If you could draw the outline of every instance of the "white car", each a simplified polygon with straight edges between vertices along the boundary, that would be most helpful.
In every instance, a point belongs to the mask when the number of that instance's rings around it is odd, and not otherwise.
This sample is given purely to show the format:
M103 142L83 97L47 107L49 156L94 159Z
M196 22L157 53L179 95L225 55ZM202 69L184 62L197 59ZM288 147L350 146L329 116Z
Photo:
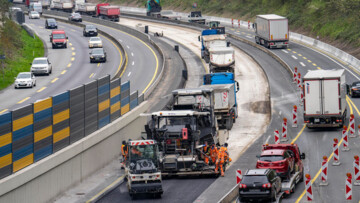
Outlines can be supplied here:
M91 37L89 40L89 48L100 48L104 47L102 45L102 41L100 37Z
M48 75L52 73L52 65L49 61L47 57L37 57L39 58L35 58L31 64L30 63L31 67L30 69L31 73L36 74L44 74Z
M36 11L31 11L29 14L29 19L40 19L40 14Z
M15 89L22 87L31 87L36 86L36 80L34 74L30 72L20 72L16 78L15 79Z

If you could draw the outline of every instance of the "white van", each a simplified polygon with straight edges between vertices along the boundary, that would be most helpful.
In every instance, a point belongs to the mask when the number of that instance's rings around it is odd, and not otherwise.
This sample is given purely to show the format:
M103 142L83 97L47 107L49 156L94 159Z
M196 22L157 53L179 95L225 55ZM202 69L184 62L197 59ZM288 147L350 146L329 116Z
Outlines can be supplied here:
M31 11L37 11L41 16L42 14L42 4L39 2L32 2L34 3L30 3L29 9L29 13Z

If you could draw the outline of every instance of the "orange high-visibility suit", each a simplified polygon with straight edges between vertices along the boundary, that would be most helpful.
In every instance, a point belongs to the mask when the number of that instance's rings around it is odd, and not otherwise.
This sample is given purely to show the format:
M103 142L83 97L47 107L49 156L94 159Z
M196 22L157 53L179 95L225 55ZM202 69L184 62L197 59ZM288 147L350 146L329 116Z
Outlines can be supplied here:
M224 172L223 167L224 163L228 160L231 161L231 160L228 155L227 148L225 147L221 147L219 151L218 156L216 162L216 166L215 171L217 174L218 170L218 169L220 165L221 175L222 176L224 176Z
M121 152L123 157L123 161L122 163L124 166L127 158L128 149L127 151L127 146L124 144L122 144L121 148Z
M216 161L218 154L218 150L216 146L214 145L213 144L210 148L210 150L209 150L212 163L215 164L216 162Z
M210 155L209 148L210 148L206 143L203 148L203 152L204 160L206 164L209 164L209 159Z

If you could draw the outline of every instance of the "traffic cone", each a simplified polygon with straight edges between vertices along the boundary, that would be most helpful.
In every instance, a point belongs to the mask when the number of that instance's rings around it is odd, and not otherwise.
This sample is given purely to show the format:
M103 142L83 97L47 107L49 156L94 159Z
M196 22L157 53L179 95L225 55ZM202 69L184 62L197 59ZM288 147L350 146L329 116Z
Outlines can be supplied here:
M301 87L301 74L299 73L298 72L297 85L300 89Z
M300 85L300 105L302 106L304 102L304 96L303 91L303 87L304 86Z
M274 132L274 138L275 144L280 144L280 141L279 132L280 131L276 130Z
M339 160L339 154L338 139L336 138L334 138L333 149L334 156L332 157L334 157L334 161L333 161L332 165L337 166L338 166L342 163Z
M306 174L305 176L306 180L305 181L306 191L307 201L312 201L313 199L312 186L310 174Z
M347 176L345 183L345 196L346 200L352 200L352 178L351 173L348 173L346 174Z
M287 118L283 118L282 129L282 136L281 140L282 142L286 142L288 141L287 134Z
M350 115L350 122L349 120L350 127L350 131L349 129L350 133L349 137L353 137L352 138L356 137L355 132L355 119L353 114Z
M297 69L298 71L297 67L294 68L293 79L293 83L297 84Z
M359 156L355 155L354 158L354 164L353 162L354 168L354 185L359 186L360 184L360 176L359 161Z
M351 150L349 148L348 139L348 135L347 126L343 126L342 136L343 140L343 146L342 151L347 151Z
M297 128L298 127L297 123L298 125L297 116L297 107L295 104L293 107L293 113L292 126L293 128Z
M320 185L323 186L327 186L328 184L327 178L328 176L327 177L328 169L328 161L327 156L323 156L322 166L321 175L321 180Z

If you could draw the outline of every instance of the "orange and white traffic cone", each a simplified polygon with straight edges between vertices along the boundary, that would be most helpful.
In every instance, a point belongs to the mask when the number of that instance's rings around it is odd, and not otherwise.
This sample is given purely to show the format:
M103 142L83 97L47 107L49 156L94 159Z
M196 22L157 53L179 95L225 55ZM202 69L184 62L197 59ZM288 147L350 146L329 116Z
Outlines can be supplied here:
M333 149L334 156L334 160L332 164L332 165L337 166L338 166L342 163L339 161L339 154L338 139L336 138L334 138Z
M352 138L356 137L355 132L355 119L353 114L351 114L350 117L350 122L349 120L350 127L349 132L350 130L350 133L349 137L353 137Z
M305 181L306 191L307 201L312 201L313 199L312 186L310 174L306 174L305 176L306 180Z
M300 105L302 106L304 102L304 98L303 87L304 86L300 85Z
M300 72L298 73L297 84L298 88L302 89L301 88L301 76Z
M280 141L279 132L280 131L276 130L274 132L274 138L275 144L280 144Z
M236 178L237 184L238 186L241 181L242 179L242 173L240 169L237 169L236 172Z
M345 196L346 200L352 200L352 178L351 173L348 173L346 174L347 176L345 183Z
M354 158L354 164L353 162L354 168L354 185L359 186L360 184L360 175L359 160L359 156L355 155Z
M298 71L297 67L294 68L293 79L293 83L297 84L297 69Z
M297 107L295 104L293 107L293 113L292 126L293 128L297 128L298 127L297 123L298 125L297 114Z
M343 126L342 136L343 140L343 146L342 151L347 151L351 150L349 148L348 139L348 135L347 126Z
M288 141L287 134L287 118L283 118L282 129L282 136L281 140L282 142L286 142Z
M327 186L328 184L327 178L328 168L328 161L327 156L323 156L322 166L321 175L321 180L320 185L323 186Z

